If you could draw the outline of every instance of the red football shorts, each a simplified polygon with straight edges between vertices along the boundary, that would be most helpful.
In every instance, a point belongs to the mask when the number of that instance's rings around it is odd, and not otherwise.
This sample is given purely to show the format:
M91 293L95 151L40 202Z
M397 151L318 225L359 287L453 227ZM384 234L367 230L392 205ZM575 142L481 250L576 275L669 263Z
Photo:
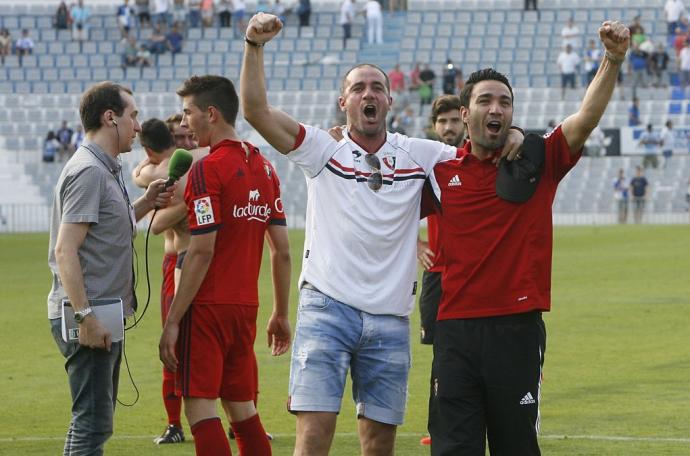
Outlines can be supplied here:
M176 347L178 362L178 368L176 372L176 393L184 397L219 398L236 402L252 401L256 399L258 391L258 369L253 347L256 333L257 306L222 304L197 305L192 304L180 323L180 331Z
M163 261L162 268L161 304L161 315L162 323L164 324L166 319L174 297L175 287L175 280L174 275L177 258L177 254L165 254Z

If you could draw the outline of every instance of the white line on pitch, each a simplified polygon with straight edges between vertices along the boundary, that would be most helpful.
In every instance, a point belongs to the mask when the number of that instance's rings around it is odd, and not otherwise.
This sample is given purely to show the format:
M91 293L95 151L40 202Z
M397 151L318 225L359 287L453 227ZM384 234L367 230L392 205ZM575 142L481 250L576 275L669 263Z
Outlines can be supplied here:
M590 435L541 435L540 439L559 440L565 440L567 439L578 440L619 441L646 442L690 443L690 438L659 437L651 436L612 436ZM27 436L25 437L4 437L0 438L0 443L22 442L33 441L60 441L64 440L64 436L50 437ZM109 440L146 440L155 438L156 436L152 434L150 435L115 435ZM405 438L420 437L424 435L423 433L398 433L397 436ZM281 433L271 434L276 438L293 438L295 434ZM335 437L357 437L358 433L336 433Z

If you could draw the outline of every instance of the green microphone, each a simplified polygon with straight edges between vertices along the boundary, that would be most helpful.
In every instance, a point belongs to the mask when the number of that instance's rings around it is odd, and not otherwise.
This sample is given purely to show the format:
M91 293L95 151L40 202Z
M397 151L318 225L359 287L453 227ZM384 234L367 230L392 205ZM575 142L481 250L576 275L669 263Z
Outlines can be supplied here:
M165 184L166 189L171 186L183 176L188 171L192 164L193 158L189 152L183 149L176 149L170 158L168 170L169 177Z

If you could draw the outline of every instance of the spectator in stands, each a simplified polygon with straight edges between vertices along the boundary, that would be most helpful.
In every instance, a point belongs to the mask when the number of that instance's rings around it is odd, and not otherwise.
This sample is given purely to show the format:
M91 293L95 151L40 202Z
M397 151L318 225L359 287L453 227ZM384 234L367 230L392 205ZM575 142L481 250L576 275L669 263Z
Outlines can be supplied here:
M525 0L524 5L524 10L526 11L531 10L538 11L538 9L537 0Z
M245 0L233 0L233 14L235 22L235 34L240 36L244 35L246 27L246 23L244 19L245 14L246 10L246 5Z
M152 26L168 26L170 21L169 12L169 0L153 0L153 5ZM191 0L190 1L190 22L191 20Z
M136 39L134 34L122 39L121 44L122 49L121 56L121 66L123 70L129 67L133 67L138 65L139 61L138 52L139 52Z
M641 24L640 19L641 19L639 15L634 17L634 18L632 23L628 26L631 34L631 43L635 43L640 44L647 40L644 28Z
M391 70L388 74L390 85L391 92L399 92L405 90L405 78L404 74L400 69L400 65L396 64L393 70Z
M409 77L410 84L409 85L409 91L417 91L421 83L420 77L420 64L418 61L414 66L410 72Z
M49 131L44 141L42 152L42 158L43 162L54 162L57 153L60 148L60 144L56 137L55 133L53 131Z
M601 49L599 48L594 40L589 40L589 45L585 53L584 58L584 68L586 76L586 85L588 86L591 82L598 70L600 62L602 55Z
M140 67L150 67L152 64L152 57L151 52L145 44L141 44L137 53L137 62Z
M173 24L178 24L178 30L184 30L187 23L188 17L188 10L184 0L173 0L172 13L172 20Z
M166 44L167 42L165 34L163 32L161 23L154 24L154 29L149 39L147 47L149 51L153 54L161 54L165 53L167 46Z
M670 159L673 154L673 150L675 142L675 136L673 132L673 123L671 120L667 120L664 127L661 132L660 139L661 142L662 156L664 160L663 164L663 168L666 168L668 163Z
M166 36L166 45L168 50L173 54L179 53L182 51L183 41L184 39L182 35L179 30L179 24L175 23L170 31Z
M56 29L61 30L65 30L69 28L71 21L71 17L69 11L65 2L61 1L55 14L54 21L54 25Z
M80 147L85 137L81 124L77 124L75 131L72 136L70 143L71 143L72 150L75 151Z
M688 179L686 193L685 199L687 204L686 211L690 211L690 176Z
M579 29L574 22L574 18L571 17L561 31L562 41L562 47L565 48L569 45L574 49L579 49L581 42L581 33Z
M348 38L351 38L351 28L354 21L355 16L356 12L354 2L354 0L343 0L340 11L340 23L342 27L343 31L343 48L346 48Z
M648 124L645 131L640 137L639 145L644 148L644 155L642 164L645 169L651 166L656 169L658 166L657 152L661 144L661 139L659 134L653 130L653 124Z
M629 195L629 188L625 177L623 169L619 169L618 176L614 181L613 185L614 191L614 199L616 202L617 209L618 223L623 224L627 223Z
M29 55L33 53L34 43L32 39L29 34L29 29L22 29L22 36L16 41L15 46L15 54L21 57L25 55Z
M419 73L419 77L420 83L419 87L420 107L426 104L430 104L433 97L434 91L434 85L436 76L434 72L428 64L424 64L422 71Z
M149 7L149 0L135 0L137 16L138 16L139 24L140 27L143 28L151 25L151 19Z
M596 157L606 156L606 149L611 142L611 138L605 136L604 131L598 126L593 129L585 143L585 150L583 154L587 156Z
M206 28L213 26L214 18L214 0L202 0L200 6L202 22L202 26Z
M12 42L11 36L9 30L6 28L2 28L0 31L0 63L4 64L6 56L10 54L11 50Z
M299 0L296 12L299 20L299 27L307 27L310 25L311 5L310 0Z
M462 79L462 70L458 67L456 67L450 58L448 58L442 74L443 86L443 93L447 95L451 95L455 94L458 79Z
M682 0L667 0L664 9L665 18L667 25L668 35L672 36L679 25L681 17L684 15L685 9Z
M639 166L636 166L636 174L630 183L630 189L632 190L634 223L638 224L641 223L646 201L648 182L643 173L643 168Z
M383 17L381 4L376 0L369 0L364 4L364 9L367 25L367 36L369 44L383 44Z
M680 73L680 85L685 89L690 83L690 40L686 40L683 47L677 60Z
M286 23L286 19L287 11L285 5L280 2L280 0L274 0L274 4L272 6L270 10L270 12L279 18L284 25Z
M639 100L637 97L633 97L631 106L628 110L628 126L635 127L633 126L638 126L641 124L640 115L639 104Z
M64 159L68 159L74 151L71 147L71 141L73 133L73 130L69 128L66 120L63 120L60 129L58 129L56 133L56 137L60 144L60 147L58 151L61 162Z
M689 37L680 27L676 28L675 36L673 41L673 45L675 52L676 59L678 59L681 52L685 44Z
M646 81L647 65L648 55L644 51L640 49L640 45L636 43L632 43L631 50L628 55L628 75L631 76L632 80L631 84L633 97L637 96L637 87L647 87Z
M84 6L83 0L78 0L77 4L72 6L70 13L73 21L72 26L72 38L76 41L84 41L89 39L89 26L88 22L91 16L90 8Z
M662 43L659 43L653 53L650 55L649 66L652 78L652 85L655 87L666 87L666 74L668 63L670 59L665 47Z
M201 20L201 0L188 0L189 14L189 26L193 28L199 27Z
M129 5L129 0L124 0L124 3L117 8L117 12L118 26L120 30L122 37L128 36L130 29L134 26L135 11L133 7Z
M231 27L232 15L232 0L219 0L217 6L218 13L219 15L220 27L227 28Z
M561 99L565 99L565 91L567 86L569 86L573 89L575 89L576 85L575 77L578 65L580 64L580 57L574 52L571 44L567 44L565 48L566 49L559 54L557 61L561 75L561 82L562 94Z

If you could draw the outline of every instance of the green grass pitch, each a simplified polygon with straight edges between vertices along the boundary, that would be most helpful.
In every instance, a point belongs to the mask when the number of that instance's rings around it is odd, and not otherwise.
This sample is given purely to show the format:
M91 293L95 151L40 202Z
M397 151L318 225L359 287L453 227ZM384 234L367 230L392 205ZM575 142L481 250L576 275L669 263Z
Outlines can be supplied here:
M559 227L555 229L552 312L545 316L548 336L542 396L542 449L544 455L690 455L690 227L666 226ZM62 440L68 422L70 402L62 358L50 336L45 300L49 287L46 234L0 235L0 443L0 455L61 455ZM132 374L142 396L134 407L117 406L114 436L105 448L108 455L189 455L195 453L186 424L187 443L158 447L151 442L166 426L160 391L161 369L157 349L160 332L159 296L161 252L160 239L151 239L150 252L152 303L141 327L128 334L127 355ZM256 347L261 379L260 414L267 430L277 436L272 445L276 455L291 455L294 439L294 419L285 408L290 357L272 358L266 346L264 330L271 304L270 269L265 260L260 284L262 304ZM431 349L418 343L418 312L412 316L413 361L406 423L398 429L396 455L429 455L428 447L420 447L419 440L425 433ZM353 405L347 388L331 454L347 456L359 454ZM291 234L293 253L293 284L298 277L304 232L294 230ZM136 395L124 369L121 376L120 400L130 403ZM138 298L145 300L142 234L137 238L140 266ZM297 293L293 285L291 311L294 326Z

